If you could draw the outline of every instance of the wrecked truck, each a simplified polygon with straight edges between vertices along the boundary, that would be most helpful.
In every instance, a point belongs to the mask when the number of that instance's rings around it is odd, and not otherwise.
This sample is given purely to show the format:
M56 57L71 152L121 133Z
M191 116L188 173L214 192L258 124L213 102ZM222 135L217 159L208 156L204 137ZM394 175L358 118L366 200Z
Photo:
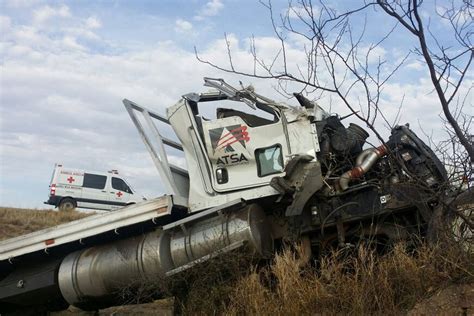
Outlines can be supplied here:
M123 102L158 171L166 193L161 197L131 205L110 213L95 215L76 221L0 242L0 311L5 312L23 310L59 310L71 305L87 310L123 303L117 293L124 285L141 278L170 277L212 258L246 249L261 258L270 258L285 240L300 241L315 255L328 248L350 246L365 238L379 238L387 242L399 240L413 233L425 235L439 197L433 193L446 182L446 171L432 150L406 125L392 128L390 137L376 147L365 143L370 134L363 128L353 123L345 126L341 117L327 113L323 108L299 94L295 95L300 105L296 107L276 102L257 93L251 88L234 88L221 79L205 78L205 86L213 88L210 92L185 94L178 103L168 108L165 117L128 100ZM166 153L170 150L181 152L186 160L187 169L174 165ZM205 118L211 105L217 105L214 119ZM171 127L176 137L162 131L159 126Z

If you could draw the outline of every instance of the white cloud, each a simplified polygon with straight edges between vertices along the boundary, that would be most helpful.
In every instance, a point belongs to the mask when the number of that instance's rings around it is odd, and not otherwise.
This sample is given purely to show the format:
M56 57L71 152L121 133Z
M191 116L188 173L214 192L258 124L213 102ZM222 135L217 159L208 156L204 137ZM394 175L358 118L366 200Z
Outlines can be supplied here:
M90 40L100 40L100 37L95 33L89 29L88 28L76 27L66 27L62 29L64 33L74 37L87 39Z
M66 18L71 16L71 14L68 6L64 5L59 6L57 7L53 7L46 5L34 11L33 16L34 21L39 24L44 22L51 18L56 17Z
M90 16L92 17L87 18L85 22L86 27L90 29L96 29L101 27L102 25L101 21L96 17Z
M48 34L47 30L42 30L34 26L28 26L20 25L3 34L3 38L2 49L7 52L3 57L6 59L13 59L18 52L24 56L26 56L24 53L27 48L29 48L33 58L39 54L44 55L44 53L59 52L65 50L78 50L82 51L88 49L80 43L79 38L83 38L91 40L96 40L100 39L97 35L89 30L85 29L71 27L54 30L54 36Z
M11 21L10 17L6 16L0 15L0 30L2 30L2 32L5 32L9 30L11 26Z
M86 50L86 47L82 46L83 45L78 44L76 38L71 36L65 36L62 41L64 48L79 50L81 51Z
M12 34L10 33L4 34L5 38L9 38L11 34L11 39L18 43L22 43L26 45L37 45L48 44L50 38L47 38L43 35L39 34L38 30L34 27L28 26L19 26L18 28L14 29Z
M415 70L421 70L425 69L425 64L424 66L421 62L417 61L414 61L406 65L406 69L407 68Z
M194 18L197 20L202 20L206 18L206 17L215 16L223 9L224 5L221 0L212 0L210 1L209 1L200 9L198 13Z
M180 32L187 32L193 29L193 25L188 21L181 19L177 19L175 23L175 31Z

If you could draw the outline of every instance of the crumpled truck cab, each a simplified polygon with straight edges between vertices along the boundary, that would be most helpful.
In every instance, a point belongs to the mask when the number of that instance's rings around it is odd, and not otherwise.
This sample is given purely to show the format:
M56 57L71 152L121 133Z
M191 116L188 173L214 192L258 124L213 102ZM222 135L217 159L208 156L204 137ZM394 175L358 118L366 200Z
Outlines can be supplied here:
M206 85L216 88L218 92L203 94L187 94L176 104L167 109L168 119L182 145L188 166L190 186L188 199L190 210L195 211L219 205L240 198L250 200L279 194L270 184L273 177L286 175L284 169L291 157L298 155L309 155L314 158L319 150L319 143L315 125L310 120L315 115L305 108L291 108L258 95L249 90L244 93L240 91L228 91L229 87L222 80L206 78ZM217 108L216 119L206 119L200 110L205 109L212 102L221 102L226 100L232 100L247 105L255 111L259 110L268 113L270 119L251 114L231 108Z

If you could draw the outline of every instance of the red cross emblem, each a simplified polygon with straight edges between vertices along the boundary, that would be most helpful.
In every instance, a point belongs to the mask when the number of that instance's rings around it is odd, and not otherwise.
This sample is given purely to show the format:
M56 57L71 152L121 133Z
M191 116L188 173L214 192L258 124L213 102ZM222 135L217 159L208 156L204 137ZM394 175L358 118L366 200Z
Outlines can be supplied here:
M115 194L120 198L123 194L123 193L119 191L119 192Z
M67 180L70 184L76 180L71 176L68 178L67 179Z

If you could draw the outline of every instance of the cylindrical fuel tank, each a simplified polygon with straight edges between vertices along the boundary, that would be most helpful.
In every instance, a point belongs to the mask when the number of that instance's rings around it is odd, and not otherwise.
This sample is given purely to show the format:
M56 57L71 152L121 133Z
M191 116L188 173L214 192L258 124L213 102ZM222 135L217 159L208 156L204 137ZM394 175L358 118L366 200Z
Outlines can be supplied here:
M216 214L212 217L194 222L186 223L183 230L181 226L171 230L163 231L159 230L137 237L131 238L100 246L93 247L70 254L63 261L59 269L58 280L61 293L67 302L83 309L93 309L116 302L116 296L117 292L140 280L159 280L165 273L220 250L225 247L236 243L243 242L247 244L249 249L263 255L270 253L273 245L270 229L262 209L256 205L249 205L241 210L227 214Z
M158 230L138 237L134 237L109 244L94 247L72 253L65 258L59 267L58 280L61 294L68 303L86 310L98 308L115 303L114 294L120 289L124 289L132 283L146 278L157 277L164 274L162 267L171 263L163 264L162 260L169 260L169 236Z
M272 250L273 243L264 213L258 205L252 204L224 220L223 216L216 216L200 222L183 230L175 231L171 237L170 249L173 268L177 268L227 246L243 241L249 245L250 249L254 250L260 254L265 255Z

